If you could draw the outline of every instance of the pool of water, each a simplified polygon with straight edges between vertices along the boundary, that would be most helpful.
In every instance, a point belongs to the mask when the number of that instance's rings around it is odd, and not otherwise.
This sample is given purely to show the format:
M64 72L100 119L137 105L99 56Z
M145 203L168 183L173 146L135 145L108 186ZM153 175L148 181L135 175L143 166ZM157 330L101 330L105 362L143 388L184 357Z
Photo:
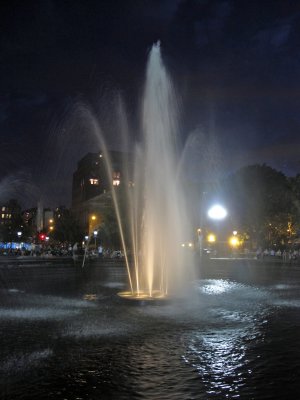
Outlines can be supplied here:
M111 265L88 266L84 269L67 266L17 266L0 268L0 399L153 399L157 400L190 399L300 399L300 384L298 378L300 366L300 267L261 264L249 265L244 262L216 262L203 270L199 278L193 282L189 297L161 305L134 305L119 298L117 292L126 289L126 275L124 267Z

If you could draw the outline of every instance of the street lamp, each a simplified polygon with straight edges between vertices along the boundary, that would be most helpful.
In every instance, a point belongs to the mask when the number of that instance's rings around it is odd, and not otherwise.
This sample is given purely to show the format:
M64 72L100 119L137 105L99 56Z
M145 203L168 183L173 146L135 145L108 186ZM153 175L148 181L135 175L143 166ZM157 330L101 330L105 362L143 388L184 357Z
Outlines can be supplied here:
M211 235L210 233L207 237L207 241L210 243L214 243L216 240L216 236L215 235L211 233Z
M215 221L216 222L220 221L226 218L228 213L224 206L223 206L220 204L214 204L214 205L210 207L207 214L209 218Z
M239 241L237 237L235 236L233 236L229 238L229 244L234 248L238 246L239 245Z
M95 245L95 251L96 249L96 240L98 233L98 231L96 230L92 233L94 233Z
M84 236L84 241L82 242L82 246L87 248L88 244L88 242L89 236L87 235Z
M22 232L20 231L17 232L18 239L20 239L22 235Z
M209 208L207 212L207 216L211 219L216 221L224 219L227 215L227 211L223 206L219 204L215 204ZM202 257L203 245L203 230L200 228L197 229L199 246L200 253L200 257ZM215 242L216 240L216 236L212 234L208 236L207 240L211 243Z
M208 211L208 217L214 220L220 220L224 219L227 215L227 211L222 205L216 204L217 205L213 205Z

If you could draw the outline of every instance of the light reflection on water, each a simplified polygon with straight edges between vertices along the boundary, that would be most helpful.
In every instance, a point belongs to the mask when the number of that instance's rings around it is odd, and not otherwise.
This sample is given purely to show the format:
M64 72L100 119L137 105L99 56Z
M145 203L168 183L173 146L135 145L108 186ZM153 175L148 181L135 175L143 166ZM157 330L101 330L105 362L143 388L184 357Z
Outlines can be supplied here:
M205 280L201 286L201 284L198 286L201 292L208 294L214 295L221 294L235 290L238 285L228 281L220 279L216 280Z
M47 284L47 294L33 293L20 287L16 290L1 290L0 327L1 350L0 357L0 390L10 390L8 399L62 399L66 398L111 399L177 400L220 398L271 399L288 398L283 396L289 388L298 389L295 373L300 362L294 357L300 346L298 335L300 328L295 319L299 302L299 294L296 282L265 286L243 283L228 279L203 279L194 283L194 289L190 297L174 301L162 306L133 306L123 302L116 296L121 283L120 276L116 273L108 280L93 274L87 276L80 285L76 284L66 298L54 283L52 290ZM286 378L290 380L288 389L281 388ZM26 397L25 393L31 393L32 397Z
M248 376L253 372L247 356L250 347L256 342L265 340L263 327L267 323L266 316L269 310L266 301L268 297L268 293L257 288L225 280L202 280L198 286L203 301L206 296L214 298L214 303L210 303L210 328L205 327L197 331L193 331L185 335L183 339L186 350L182 357L185 363L195 369L207 387L207 393L212 396L221 396L233 398L239 397L241 388L246 384Z
M246 356L247 348L246 340L250 340L250 336L245 329L228 328L228 329L215 330L207 332L195 333L190 337L187 346L186 353L183 357L184 361L197 370L197 372L210 390L211 393L220 394L225 392L238 394L241 386L245 384L246 379L245 372L249 375L252 371L247 366L248 361ZM252 340L257 338L252 332Z

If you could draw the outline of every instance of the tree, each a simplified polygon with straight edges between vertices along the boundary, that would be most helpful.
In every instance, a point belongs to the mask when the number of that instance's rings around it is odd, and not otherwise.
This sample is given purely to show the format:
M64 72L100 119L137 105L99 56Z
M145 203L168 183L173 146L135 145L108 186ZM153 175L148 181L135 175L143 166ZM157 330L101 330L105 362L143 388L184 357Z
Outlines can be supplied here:
M55 221L55 228L50 235L51 239L61 242L73 243L82 241L82 236L81 228L72 214L68 209Z
M244 167L229 177L221 184L223 193L234 216L236 226L248 233L254 242L265 246L269 246L274 244L285 243L288 241L288 227L292 226L297 218L297 209L295 206L295 197L292 190L290 182L284 174L264 164Z
M100 225L98 233L100 240L104 246L109 248L120 249L123 247L122 244L120 229L120 224L122 227L123 239L126 241L125 246L130 248L130 233L128 213L128 193L127 188L121 186L115 189L116 202L118 207L119 221L118 220L117 214L113 200L112 196L108 197L105 207L102 212L102 221Z

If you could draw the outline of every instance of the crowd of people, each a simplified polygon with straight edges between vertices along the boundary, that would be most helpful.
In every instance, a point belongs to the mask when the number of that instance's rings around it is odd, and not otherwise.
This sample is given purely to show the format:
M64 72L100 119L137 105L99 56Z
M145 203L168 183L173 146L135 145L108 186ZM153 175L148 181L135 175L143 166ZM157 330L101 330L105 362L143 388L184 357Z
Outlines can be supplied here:
M300 249L296 248L288 249L269 249L267 248L263 250L262 248L258 248L256 252L256 259L265 260L270 260L274 259L275 260L281 260L284 262L289 262L296 261L300 259Z
M73 244L52 245L48 244L35 244L33 243L24 247L16 247L0 248L0 256L17 257L28 257L26 256L47 258L54 257L74 257L78 258L84 255L87 249L86 256L89 258L123 258L123 253L119 250L105 248L105 249L101 246L86 249L77 243Z

